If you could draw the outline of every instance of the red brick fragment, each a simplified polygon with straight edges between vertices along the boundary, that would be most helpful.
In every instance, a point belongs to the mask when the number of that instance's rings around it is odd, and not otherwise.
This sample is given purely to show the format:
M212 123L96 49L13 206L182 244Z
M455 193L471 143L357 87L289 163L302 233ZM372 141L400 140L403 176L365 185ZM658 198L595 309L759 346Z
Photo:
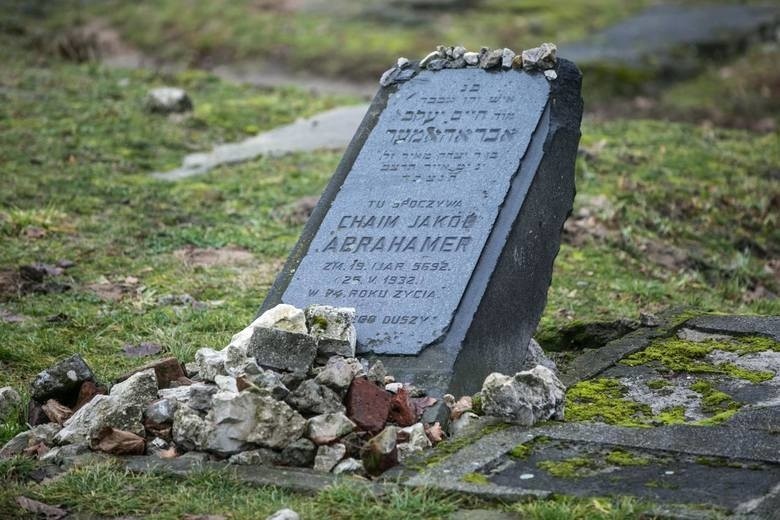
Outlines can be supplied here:
M106 388L98 385L92 381L86 381L81 384L75 406L73 408L74 412L76 411L92 400L96 395L105 394L107 393Z
M402 427L409 427L417 422L417 417L416 409L406 389L402 387L398 391L392 398L390 404L389 420L394 423Z
M386 423L390 409L391 394L363 377L353 379L349 388L346 399L347 414L352 421L356 423L359 429L375 433L381 432Z
M139 372L150 369L154 369L158 384L159 389L170 388L182 378L187 379L186 374L182 365L175 357L168 357L147 364L137 368L121 376L117 379L117 383L124 381L133 375Z

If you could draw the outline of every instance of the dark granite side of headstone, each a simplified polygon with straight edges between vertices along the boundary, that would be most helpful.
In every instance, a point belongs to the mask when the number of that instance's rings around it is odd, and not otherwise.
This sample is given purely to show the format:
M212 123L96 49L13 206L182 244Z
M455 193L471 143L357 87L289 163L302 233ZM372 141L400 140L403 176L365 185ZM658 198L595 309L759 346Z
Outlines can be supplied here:
M395 377L427 389L434 395L475 393L489 372L513 373L523 364L528 344L544 308L564 220L571 211L574 194L574 167L582 109L580 93L581 75L573 63L560 59L556 67L557 79L550 81L540 72L467 69L422 70L407 82L384 87L379 91L288 260L262 306L261 312L281 302L303 307L314 303L357 308L358 355L381 359Z

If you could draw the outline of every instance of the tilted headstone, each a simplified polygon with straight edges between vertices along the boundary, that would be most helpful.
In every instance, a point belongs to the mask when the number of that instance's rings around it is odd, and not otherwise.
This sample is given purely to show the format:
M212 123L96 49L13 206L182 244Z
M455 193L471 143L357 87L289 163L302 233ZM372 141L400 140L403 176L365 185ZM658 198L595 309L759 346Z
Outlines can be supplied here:
M571 211L574 194L574 167L582 108L579 71L573 63L558 59L553 72L472 68L408 71L403 81L380 89L285 266L263 304L261 312L281 302L303 307L316 303L357 309L358 355L381 359L396 379L423 387L435 395L449 392L458 395L477 392L484 378L492 371L514 374L524 362L528 344L543 311L564 220Z

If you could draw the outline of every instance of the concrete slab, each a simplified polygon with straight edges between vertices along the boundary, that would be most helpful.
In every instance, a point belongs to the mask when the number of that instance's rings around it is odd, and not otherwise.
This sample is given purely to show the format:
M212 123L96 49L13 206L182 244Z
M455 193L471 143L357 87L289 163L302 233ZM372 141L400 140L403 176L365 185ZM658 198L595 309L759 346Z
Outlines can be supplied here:
M153 173L152 177L162 180L175 181L203 174L218 166L248 161L262 155L276 156L296 152L331 149L342 149L348 145L369 107L365 104L332 109L309 118L300 119L295 122L257 135L239 142L220 145L209 152L186 155L180 168L166 172Z

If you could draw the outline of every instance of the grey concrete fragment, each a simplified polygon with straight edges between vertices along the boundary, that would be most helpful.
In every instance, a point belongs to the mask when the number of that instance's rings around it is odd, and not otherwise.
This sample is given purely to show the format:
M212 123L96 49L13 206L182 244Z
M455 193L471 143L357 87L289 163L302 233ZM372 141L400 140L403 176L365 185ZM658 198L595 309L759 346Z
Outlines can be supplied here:
M317 342L311 335L268 328L256 328L253 332L247 352L250 356L254 357L259 365L266 368L289 371L307 371L312 364L317 354Z
M95 381L94 373L78 353L60 361L51 367L39 373L31 384L31 397L38 402L42 403L51 398L61 401L68 401L70 397L75 397L82 383L86 381Z
M484 414L503 418L508 421L528 426L540 421L551 419L563 420L563 412L565 388L553 372L545 367L539 365L529 371L519 372L513 376L508 376L497 373L490 374L485 380L481 392Z
M318 448L314 463L314 469L318 471L329 472L343 459L346 453L346 447L342 444L336 443L331 445L323 445Z

